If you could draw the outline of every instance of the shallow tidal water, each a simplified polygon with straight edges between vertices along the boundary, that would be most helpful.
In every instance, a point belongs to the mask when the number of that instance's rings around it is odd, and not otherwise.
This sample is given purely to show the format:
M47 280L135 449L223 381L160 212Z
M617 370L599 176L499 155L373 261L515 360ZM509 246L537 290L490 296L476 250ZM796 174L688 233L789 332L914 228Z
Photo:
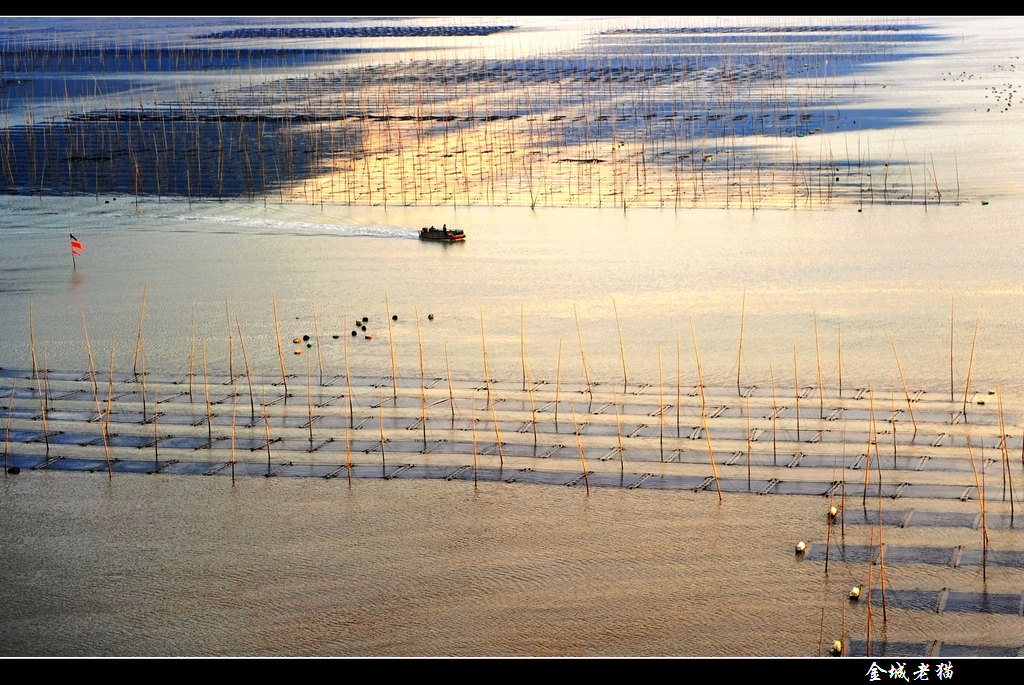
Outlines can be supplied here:
M0 369L129 374L184 378L249 373L266 387L287 376L294 389L351 375L388 381L485 383L593 385L607 396L622 387L712 387L720 399L751 387L799 405L800 392L870 396L896 412L906 394L1004 413L1013 450L1011 495L990 499L992 563L981 568L982 527L977 499L881 498L846 503L842 528L826 526L827 497L808 495L699 491L436 479L227 477L25 469L0 481L0 654L6 656L569 656L817 657L838 639L853 656L1019 656L1024 648L1021 614L1020 442L1024 429L1024 212L1018 111L984 112L984 99L1019 67L1019 19L937 20L947 38L962 29L961 43L861 73L864 114L912 110L928 115L891 131L828 135L832 146L904 150L936 156L945 199L928 205L836 202L825 207L681 209L619 207L351 206L267 200L193 201L113 195L0 196ZM889 609L846 597L852 585L879 586L881 567L864 557L884 536ZM33 405L31 382L14 401L14 380L0 391L0 423ZM464 245L419 242L419 227L444 224L467 231ZM989 488L1004 473L992 441L976 447ZM974 481L966 454L939 479L969 491ZM4 453L43 454L39 441L5 441ZM823 153L824 134L799 139L806 159ZM892 467L886 483L915 482L920 473ZM766 475L786 481L802 474L782 461ZM924 440L905 448L908 459L932 457ZM82 241L86 252L71 260L68 233ZM820 551L826 542L842 552L826 566ZM139 460L140 449L119 447L114 457ZM579 450L592 458L598 441L584 436ZM39 422L20 414L12 422L24 432ZM964 183L964 201L952 197L953 178ZM74 445L62 445L55 456L82 456ZM799 540L811 541L809 555L793 554ZM574 449L571 432L555 436Z

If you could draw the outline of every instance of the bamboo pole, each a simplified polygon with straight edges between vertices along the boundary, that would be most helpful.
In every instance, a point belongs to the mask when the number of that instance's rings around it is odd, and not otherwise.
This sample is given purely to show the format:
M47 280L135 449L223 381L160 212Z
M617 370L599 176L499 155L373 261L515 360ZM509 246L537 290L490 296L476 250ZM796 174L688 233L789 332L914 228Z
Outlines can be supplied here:
M794 343L794 352L793 356L794 360L794 375L795 397L796 428L797 440L799 443L800 439L800 392L797 369L797 347Z
M974 354L978 329L978 321L976 320L972 342L964 393L963 404L963 410L965 421L967 420L966 409L968 399Z
M975 481L976 489L979 495L979 506L982 528L982 549L983 553L982 557L983 581L987 581L987 553L989 541L989 536L986 517L985 494L983 483L980 479L976 465L969 435L967 435L966 439L969 457L970 462Z
M573 309L580 348L582 367L586 383L587 391L590 396L591 403L593 399L592 390L592 385L588 369L581 331L579 323L578 314L574 303Z
M820 351L818 330L817 315L814 311L814 325L815 343L816 359L819 401L819 418L824 418L823 407L823 385L821 365Z
M615 313L616 325L618 333L619 346L623 377L623 393L627 393L627 386L628 378L625 354L621 327L617 310L617 304L613 298L613 308Z
M702 369L692 318L690 320L691 333L695 355L698 374L698 386L700 390L700 406L703 430L705 434L708 451L709 459L717 492L719 503L723 502L723 498L714 457L711 438L707 420L706 405Z
M449 394L449 402L451 410L451 417L452 423L454 426L455 414L455 402L449 362L449 356L447 343L446 341L444 347L445 353L446 375Z
M418 350L419 354L421 409L421 418L423 450L426 451L427 447L426 440L427 406L425 390L425 376L423 348L420 323L418 313L418 308L414 308L414 314L416 319Z
M239 320L236 315L236 326L238 333L240 344L242 350L246 376L249 390L251 412L250 419L251 423L255 423L256 417L255 418L254 397L250 367Z
M104 447L105 457L108 475L108 480L112 480L112 464L109 449L109 423L111 411L112 399L114 359L115 341L116 331L112 331L110 361L108 375L108 385L105 415L101 421L101 431Z
M206 409L208 432L208 447L212 447L212 414L209 391L209 385L207 369L207 360L205 348L205 341L203 341L201 347L204 379L204 390Z
M772 388L772 413L771 418L773 453L773 465L777 466L777 424L778 410L776 398L776 392L774 376L772 365L770 363L770 376Z
M586 486L586 493L589 497L590 492L589 485L589 474L586 462L579 429L576 419L573 403L570 400L569 404L574 427L574 432L577 444L582 467L582 471Z
M393 400L397 408L397 370L396 365L394 341L390 308L387 294L385 293L386 314L388 327L389 343L391 366L391 372L393 387Z
M287 378L279 325L279 320L276 301L276 295L272 294L272 305L274 317L275 335L276 339L279 362L284 390L284 401L287 402L288 395Z
M914 437L917 433L917 425L913 410L912 404L905 378L891 332L890 331L889 337L900 375L908 409L914 426Z
M739 338L737 356L737 365L736 384L738 396L742 395L740 386L741 386L742 350L745 316L745 291L744 289L741 304L741 314Z
M953 314L954 310L954 298L951 297L950 316L950 336L949 357L950 379L950 402L954 402L954 365L953 361L954 355L954 337L953 333L954 325L954 318Z
M142 340L143 323L146 303L147 284L144 284L142 299L141 303L139 320L135 348L133 364L133 374L137 375L137 366Z

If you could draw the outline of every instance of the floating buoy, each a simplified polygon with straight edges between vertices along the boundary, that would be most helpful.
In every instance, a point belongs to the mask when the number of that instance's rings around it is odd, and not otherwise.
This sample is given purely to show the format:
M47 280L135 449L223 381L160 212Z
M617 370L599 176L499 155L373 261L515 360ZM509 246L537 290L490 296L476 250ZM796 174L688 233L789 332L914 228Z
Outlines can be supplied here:
M366 331L366 327L364 324L362 327L361 325L361 329L364 333Z
M830 652L834 656L842 656L843 652L843 645L842 641L838 639L833 641Z
M351 333L351 336L354 337L357 335L357 331L355 330L354 329Z
M362 320L363 323L368 322L368 317L364 316L363 315Z
M803 554L806 549L806 544L804 541L800 541L796 544L795 551L798 554Z
M296 349L294 352L295 355L301 355L302 351L301 349Z
M373 337L372 334L367 334L364 336L366 340L372 340Z
M338 339L339 338L339 334L336 333L332 335L333 340L334 339Z
M398 320L398 316L396 315L392 315L392 317L391 317L393 321L397 321Z
M839 511L837 507L831 506L828 511L827 514L828 521L831 522L835 520L838 515Z
M307 334L302 336L302 340L304 341L308 341L310 338L311 337Z
M293 343L296 344L300 343L301 341L302 340L298 337L294 337L296 338L293 338Z
M312 347L312 343L307 343L306 346L307 348L311 348Z
M7 473L11 475L16 475L20 473L20 468L15 466L12 466L7 469Z
M432 313L428 314L428 319L432 321L433 319L434 321L434 315L435 314Z
M849 593L849 599L853 601L859 600L861 593L861 586L857 585L852 588Z

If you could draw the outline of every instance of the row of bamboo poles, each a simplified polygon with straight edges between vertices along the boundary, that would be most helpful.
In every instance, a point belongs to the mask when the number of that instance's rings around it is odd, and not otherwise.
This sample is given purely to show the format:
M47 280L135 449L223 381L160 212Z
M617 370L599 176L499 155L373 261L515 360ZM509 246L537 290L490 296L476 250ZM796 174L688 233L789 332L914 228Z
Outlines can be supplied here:
M933 156L906 150L896 157L896 134L889 136L885 160L871 156L871 138L846 121L837 102L859 84L838 72L892 53L892 42L864 43L851 56L814 52L796 65L783 38L757 45L757 51L741 54L696 41L679 45L680 55L659 54L640 33L622 47L605 35L564 55L554 49L551 56L448 61L438 54L397 63L343 62L330 50L298 57L283 52L280 64L266 65L261 50L232 58L218 86L196 78L211 61L211 48L173 49L173 63L163 65L177 81L120 93L96 79L85 84L71 76L55 92L35 92L31 75L58 56L62 63L81 55L90 70L96 50L46 47L0 50L14 77L26 69L22 98L3 102L0 148L0 184L6 191L196 199L236 198L360 205L491 205L611 207L814 207L836 203L938 203L943 196ZM840 34L843 46L858 38Z

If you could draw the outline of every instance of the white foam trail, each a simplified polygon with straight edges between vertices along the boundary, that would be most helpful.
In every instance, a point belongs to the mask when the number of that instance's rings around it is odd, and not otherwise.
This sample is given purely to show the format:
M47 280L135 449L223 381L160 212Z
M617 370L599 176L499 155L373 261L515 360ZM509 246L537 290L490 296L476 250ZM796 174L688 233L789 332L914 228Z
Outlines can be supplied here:
M276 234L281 233L319 235L336 235L340 237L376 237L385 238L416 239L418 235L405 229L400 229L377 226L308 222L225 215L227 216L193 216L181 217L186 221L208 224L218 224L237 228L238 234L250 234L255 232Z

